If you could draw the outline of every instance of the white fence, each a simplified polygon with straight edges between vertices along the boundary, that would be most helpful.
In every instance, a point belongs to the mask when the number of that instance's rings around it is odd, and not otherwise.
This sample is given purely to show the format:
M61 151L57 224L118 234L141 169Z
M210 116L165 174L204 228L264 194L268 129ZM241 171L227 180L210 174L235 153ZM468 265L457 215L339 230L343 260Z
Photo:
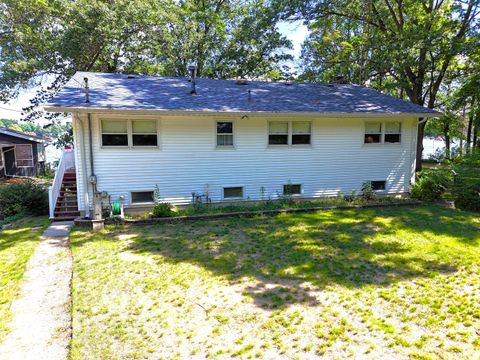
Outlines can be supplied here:
M69 170L74 170L75 168L74 154L73 149L65 149L62 151L62 155L59 161L58 167L56 170L54 179L52 184L49 188L49 209L50 219L54 219L54 212L57 201L62 185L63 178L65 173Z

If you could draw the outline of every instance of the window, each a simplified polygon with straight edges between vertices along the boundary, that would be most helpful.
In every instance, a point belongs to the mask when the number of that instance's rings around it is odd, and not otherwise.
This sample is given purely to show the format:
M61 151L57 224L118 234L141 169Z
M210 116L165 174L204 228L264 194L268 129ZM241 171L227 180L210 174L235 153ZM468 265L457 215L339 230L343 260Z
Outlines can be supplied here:
M243 187L226 187L222 190L224 190L224 196L222 196L226 199L235 198L243 198Z
M276 122L269 122L269 145L307 145L311 144L311 122L305 121L300 121L280 122L274 121Z
M287 185L283 185L283 194L286 195L297 195L301 194L301 184L285 184Z
M367 122L365 126L365 143L381 143L382 131L382 123L380 122Z
M132 120L132 134L133 146L157 146L157 126L156 121L146 120Z
M158 146L157 125L157 120L146 120L114 119L102 119L101 122L102 142L102 146L143 147L154 147Z
M218 147L222 147L224 146L229 147L233 146L233 123L231 122L217 122L216 125L217 140L217 145Z
M368 144L373 143L400 143L401 139L401 122L387 122L381 123L383 122L365 122L365 134L364 143Z
M386 122L385 127L385 143L400 143L401 135L401 123L399 122Z
M132 205L133 204L152 203L154 202L154 192L152 191L143 191L139 192L131 192Z
M288 128L289 130L288 122L270 122L269 125L269 145L288 145Z
M380 181L371 181L371 185L373 190L375 191L379 191L387 189L386 188L386 181L384 180Z
M102 130L102 146L128 146L128 141L127 120L105 120L101 120Z
M297 145L302 144L306 145L310 144L311 124L310 122L306 122L294 121L296 122L292 122L292 145Z
M19 167L33 167L34 165L33 156L32 145L28 144L17 144L19 145L15 145L15 154L16 166Z

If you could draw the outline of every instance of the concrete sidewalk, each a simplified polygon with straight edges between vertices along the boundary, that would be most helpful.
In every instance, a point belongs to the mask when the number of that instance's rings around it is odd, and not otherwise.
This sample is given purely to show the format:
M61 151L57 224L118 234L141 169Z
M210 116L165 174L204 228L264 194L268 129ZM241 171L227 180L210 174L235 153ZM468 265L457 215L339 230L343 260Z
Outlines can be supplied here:
M71 335L71 293L72 259L69 244L69 231L74 222L58 222L50 225L41 236L43 240L37 248L28 263L19 296L12 304L13 319L10 325L11 331L0 348L0 359L33 359L64 360L68 357Z

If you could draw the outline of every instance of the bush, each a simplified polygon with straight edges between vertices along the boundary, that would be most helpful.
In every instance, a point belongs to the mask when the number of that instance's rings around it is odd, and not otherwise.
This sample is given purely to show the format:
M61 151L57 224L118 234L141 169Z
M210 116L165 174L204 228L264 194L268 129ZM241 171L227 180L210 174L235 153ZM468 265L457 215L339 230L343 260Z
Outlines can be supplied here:
M449 170L439 170L425 169L417 174L417 178L415 183L412 187L411 192L412 198L413 198L428 202L432 202L440 199L443 194L447 191L451 184L451 174Z
M171 217L175 215L172 204L164 202L160 202L162 203L157 203L154 207L152 211L153 216L157 218L166 217Z
M480 211L480 155L470 157L461 159L454 167L455 174L453 185L451 191L455 202L455 206L461 209L476 211Z
M368 182L363 183L362 188L362 199L366 201L371 201L375 199L376 197L376 195L373 189L372 183L370 181L366 181Z
M43 187L30 181L20 183L15 183L3 186L0 186L0 219L21 214L36 215L47 215L49 206L48 199L48 191Z

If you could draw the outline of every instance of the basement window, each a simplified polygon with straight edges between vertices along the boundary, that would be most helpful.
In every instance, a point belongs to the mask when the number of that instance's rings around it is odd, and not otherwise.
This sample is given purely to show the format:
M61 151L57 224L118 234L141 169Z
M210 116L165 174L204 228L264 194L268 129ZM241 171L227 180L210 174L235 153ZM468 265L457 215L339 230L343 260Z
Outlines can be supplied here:
M112 120L105 119L101 120L102 132L102 146L128 146L128 139L127 120Z
M222 121L221 123L220 121L216 123L216 131L217 135L216 142L217 147L231 147L234 145L233 138L233 122L226 122Z
M157 126L156 121L146 120L132 120L132 136L133 146L158 146L157 135Z
M286 184L284 185L283 186L283 194L286 195L300 195L302 187L301 184Z
M243 198L243 187L225 187L223 190L224 194L223 195L224 199L238 199Z
M376 191L382 191L386 189L386 181L384 180L380 181L371 181L371 185L373 190Z
M136 192L131 192L131 203L134 204L150 204L154 202L154 192L152 191L140 191Z

